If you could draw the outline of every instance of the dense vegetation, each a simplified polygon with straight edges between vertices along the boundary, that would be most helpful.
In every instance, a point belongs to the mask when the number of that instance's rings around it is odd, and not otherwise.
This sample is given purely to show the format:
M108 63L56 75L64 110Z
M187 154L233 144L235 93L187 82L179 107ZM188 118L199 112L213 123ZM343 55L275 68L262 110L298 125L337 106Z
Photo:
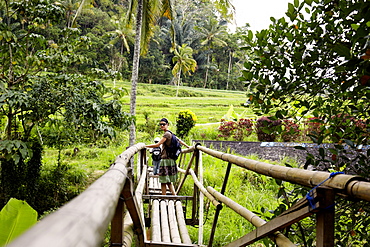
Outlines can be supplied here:
M253 33L246 26L231 34L227 29L227 23L230 19L228 1L175 1L171 7L173 11L154 16L144 16L144 24L151 20L142 39L142 54L139 67L138 110L134 116L127 114L132 102L127 95L131 85L123 81L129 81L133 70L133 58L135 53L133 16L126 16L131 6L126 0L100 1L0 0L0 122L2 127L0 135L0 208L12 197L25 200L40 213L58 207L76 195L103 170L109 165L113 158L109 156L99 166L75 164L73 160L79 157L95 160L104 153L100 148L108 148L116 156L127 144L127 129L136 121L137 141L150 142L156 133L156 121L165 114L175 130L179 111L191 110L197 118L197 123L221 122L221 126L196 126L187 133L188 142L194 137L198 139L272 140L277 136L283 140L294 140L299 127L305 124L311 127L304 140L320 144L328 142L335 144L333 149L319 148L319 156L309 155L305 166L312 165L316 170L341 171L369 178L369 159L370 93L370 2L363 0L348 1L344 0L295 0L287 7L287 18L273 19L269 29ZM342 202L338 214L337 239L341 239L343 245L364 244L367 232L363 225L368 225L369 206L351 202ZM299 236L307 247L314 237L296 234L302 226L291 228L294 236ZM305 192L294 190L290 201L284 201L278 209L284 208ZM231 104L240 117L224 119ZM242 105L246 99L246 93L251 104L245 109ZM155 7L159 1L148 1L146 6ZM349 222L343 218L348 214L353 216Z

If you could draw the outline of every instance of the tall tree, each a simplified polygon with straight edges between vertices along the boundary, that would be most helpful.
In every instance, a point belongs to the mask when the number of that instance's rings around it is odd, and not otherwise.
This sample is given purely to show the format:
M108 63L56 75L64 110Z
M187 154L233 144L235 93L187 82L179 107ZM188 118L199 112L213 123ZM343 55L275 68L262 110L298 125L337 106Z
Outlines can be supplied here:
M196 68L196 62L192 57L193 50L185 44L181 45L183 46L177 46L177 49L174 49L174 55L173 59L172 59L175 64L173 68L172 72L177 81L177 86L176 97L178 96L178 92L181 80L181 74L190 74L190 72L194 72Z
M153 26L155 25L158 18L163 16L172 19L172 15L171 0L131 0L129 15L129 18L133 12L135 4L137 6L136 21L136 28L135 41L132 72L131 85L130 112L132 116L136 116L136 99L139 68L140 54L147 51L147 47L152 34ZM129 140L130 146L134 144L136 139L136 131L135 124L132 124L130 128L130 136Z
M211 66L212 58L212 49L216 46L226 46L227 44L224 39L227 33L226 31L227 29L225 20L220 22L216 19L214 17L210 16L208 19L207 23L203 26L197 26L196 28L201 34L203 36L202 39L203 40L201 44L206 46L207 48L206 53L207 51L207 60L205 76L204 83L203 87L206 88L207 84L209 70Z

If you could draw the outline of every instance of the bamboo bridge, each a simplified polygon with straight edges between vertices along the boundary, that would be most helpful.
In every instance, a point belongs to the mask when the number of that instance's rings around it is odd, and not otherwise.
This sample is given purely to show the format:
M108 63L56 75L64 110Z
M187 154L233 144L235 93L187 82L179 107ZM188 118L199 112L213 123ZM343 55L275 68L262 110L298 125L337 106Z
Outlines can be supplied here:
M119 155L108 171L78 196L58 210L46 217L25 233L8 245L10 247L26 246L31 247L68 247L75 246L82 247L101 246L106 233L110 226L110 246L186 246L212 246L214 237L217 233L217 223L220 211L225 206L229 207L242 217L251 222L257 228L226 246L246 246L268 236L279 246L297 246L279 231L315 213L316 219L316 246L334 246L334 210L332 206L335 202L335 195L347 196L361 200L370 201L370 183L365 181L361 177L341 174L333 176L326 172L311 171L268 164L209 149L198 144L183 151L178 162L179 170L182 175L176 187L177 196L167 195L161 195L157 177L152 174L148 166L145 144L139 143L129 148ZM275 218L267 222L224 195L230 171L232 164L240 167L264 175L313 189L312 198L303 198L290 208ZM217 191L209 185L206 189L203 185L203 177L202 152L228 163L221 191ZM203 214L204 202L207 198L214 206L215 214L208 243L203 242ZM193 196L181 196L181 190L188 177L194 185ZM198 226L198 239L190 239L186 225Z

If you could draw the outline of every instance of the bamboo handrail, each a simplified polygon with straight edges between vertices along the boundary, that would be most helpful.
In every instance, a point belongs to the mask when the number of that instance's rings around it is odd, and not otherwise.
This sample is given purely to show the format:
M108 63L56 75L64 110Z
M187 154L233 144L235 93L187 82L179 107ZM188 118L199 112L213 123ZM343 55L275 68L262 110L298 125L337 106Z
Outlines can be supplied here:
M25 233L8 245L10 247L28 246L29 247L66 247L75 246L84 247L101 246L101 242L112 218L123 187L126 181L128 169L127 166L130 159L137 152L145 147L145 143L139 143L124 151L116 160L109 170L81 194L55 212L46 217Z
M230 162L238 166L258 173L264 175L289 182L309 187L314 187L329 177L330 173L319 171L310 171L296 168L292 168L269 164L268 163L252 160L237 156L209 149L197 144L196 148L212 156L228 162ZM361 181L363 178L359 176L339 174L326 181L323 185L327 186L334 189L339 189L343 193L363 200L370 201L370 182Z
M255 226L258 227L263 225L267 223L265 221L247 209L243 207L239 204L218 192L214 189L208 185L207 189L213 196L226 205L238 214L245 218L246 219ZM272 237L273 239L279 247L294 247L297 246L293 243L281 233L279 232L275 232ZM230 245L225 245L228 246L232 246Z

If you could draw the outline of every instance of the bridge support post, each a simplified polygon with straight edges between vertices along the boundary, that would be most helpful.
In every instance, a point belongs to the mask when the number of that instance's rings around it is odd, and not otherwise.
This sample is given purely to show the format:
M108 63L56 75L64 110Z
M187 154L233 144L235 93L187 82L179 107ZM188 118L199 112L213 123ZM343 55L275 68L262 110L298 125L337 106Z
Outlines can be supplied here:
M217 207L216 210L214 220L211 231L210 239L209 242L208 247L212 247L214 236L216 228L219 215L220 211L223 208L221 207ZM230 173L231 168L232 164L232 163L229 162L227 167L223 184L222 188L220 193L223 195L226 189L227 184Z
M123 197L125 198L125 202L127 209L130 214L132 221L133 221L134 229L138 237L138 246L142 247L145 243L145 225L144 220L141 216L140 211L140 207L137 202L133 190L133 185L131 180L127 179L122 192Z
M123 240L123 227L124 207L124 201L120 198L118 201L115 213L111 222L111 241L110 246L122 246Z
M335 194L333 189L325 188L316 188L317 192L320 197L320 205L323 209L316 213L316 218L317 222L316 227L316 247L334 247L334 226L335 218L334 220L335 212L334 208L335 202Z

